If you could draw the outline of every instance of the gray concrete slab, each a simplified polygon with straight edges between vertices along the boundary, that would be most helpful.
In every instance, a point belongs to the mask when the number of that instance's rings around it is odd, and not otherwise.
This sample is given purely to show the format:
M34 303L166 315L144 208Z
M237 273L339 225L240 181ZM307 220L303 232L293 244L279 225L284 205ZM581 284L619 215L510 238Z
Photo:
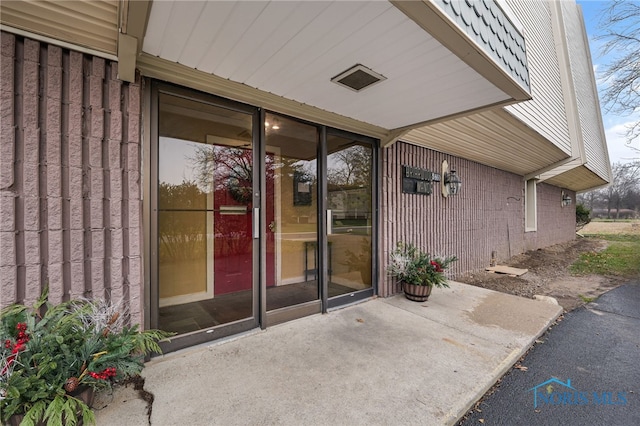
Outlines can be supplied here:
M151 425L318 425L335 424L342 425L453 424L503 373L507 371L563 310L558 305L516 297L458 283L451 283L451 289L435 289L428 302L412 302L400 295L385 299L376 299L321 315L310 316L225 342L199 347L153 359L143 371L147 390L156 395L150 420ZM98 425L149 425L149 420L135 398L121 398L119 389L113 396L113 402L95 413Z

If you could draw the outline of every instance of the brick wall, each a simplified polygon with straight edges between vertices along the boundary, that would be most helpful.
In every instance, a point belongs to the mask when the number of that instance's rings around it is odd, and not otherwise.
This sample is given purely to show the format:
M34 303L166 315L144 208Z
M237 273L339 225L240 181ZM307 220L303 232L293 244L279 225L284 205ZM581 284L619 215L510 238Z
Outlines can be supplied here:
M524 250L532 250L575 239L575 204L576 196L575 192L564 189L565 193L570 196L573 202L570 206L562 207L561 202L563 189L540 182L537 186L537 231L524 233L525 243Z
M109 298L127 303L133 322L142 322L140 160L140 83L128 84L117 80L117 63L2 32L1 118L0 197L0 305L34 301L47 285L53 303L78 297Z
M460 259L451 270L451 276L487 267L494 250L499 261L526 251L574 239L575 233L575 207L561 207L561 189L543 183L538 185L537 193L538 231L524 233L524 182L521 176L410 144L399 142L390 147L383 149L382 190L381 202L382 240L380 253L379 294L385 296L398 292L400 287L385 273L389 255L397 241L412 242L432 253L457 255ZM402 165L417 167L440 173L443 159L455 169L463 182L461 191L458 195L445 198L441 195L439 184L435 182L433 194L428 196L402 193Z

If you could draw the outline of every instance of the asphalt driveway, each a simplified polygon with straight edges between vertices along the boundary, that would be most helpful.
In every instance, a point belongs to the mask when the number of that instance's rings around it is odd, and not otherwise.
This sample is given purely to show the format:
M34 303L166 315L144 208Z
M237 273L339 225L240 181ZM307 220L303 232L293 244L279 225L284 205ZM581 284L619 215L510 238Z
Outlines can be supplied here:
M500 386L477 407L482 411L474 411L461 425L531 425L535 424L554 425L640 425L640 282L632 282L605 293L594 302L566 314L563 320L540 339L542 343L537 344L521 363L524 368L511 370L502 380Z

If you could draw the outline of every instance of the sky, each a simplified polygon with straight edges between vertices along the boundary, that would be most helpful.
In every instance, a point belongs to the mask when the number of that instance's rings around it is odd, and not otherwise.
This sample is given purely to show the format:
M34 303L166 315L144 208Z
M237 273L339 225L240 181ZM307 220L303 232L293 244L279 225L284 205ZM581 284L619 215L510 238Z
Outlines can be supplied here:
M607 113L606 109L602 106L603 121L609 153L610 161L625 163L640 158L640 153L626 146L624 134L625 130L625 124L633 120L633 116L619 116L611 113ZM611 56L606 57L602 57L600 47L603 42L594 38L599 32L598 26L602 12L607 6L608 1L590 0L577 0L577 2L582 8L586 29L590 42L590 47L596 80L598 80L598 69L602 70L604 65ZM603 92L599 81L599 92ZM640 117L636 115L635 119L639 121Z

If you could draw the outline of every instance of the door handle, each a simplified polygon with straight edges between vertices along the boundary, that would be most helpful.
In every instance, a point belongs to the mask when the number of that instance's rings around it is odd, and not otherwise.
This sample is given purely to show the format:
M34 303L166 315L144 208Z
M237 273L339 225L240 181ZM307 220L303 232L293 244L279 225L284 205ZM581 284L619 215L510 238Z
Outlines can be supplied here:
M253 238L255 239L259 239L260 235L260 226L259 228L260 220L260 209L261 208L257 207L253 209Z
M332 235L332 210L328 209L326 212L327 226L327 235Z

